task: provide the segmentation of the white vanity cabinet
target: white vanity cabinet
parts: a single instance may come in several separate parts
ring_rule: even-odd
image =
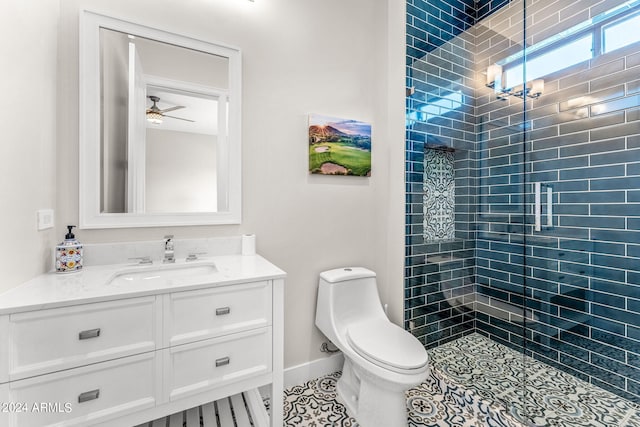
[[[164,396],[170,401],[175,401],[187,396],[209,390],[244,379],[249,379],[258,375],[270,374],[272,368],[271,345],[271,328],[262,328],[243,332],[164,349]]]
[[[9,317],[9,331],[11,338],[9,348],[9,377],[12,381],[126,356],[155,350],[159,342],[159,330],[156,318],[158,307],[155,296],[121,300],[12,314]]]
[[[118,425],[117,418],[139,411],[156,407],[160,379],[157,375],[159,367],[159,360],[154,351],[38,376],[9,383],[9,402],[23,406],[8,410],[9,422],[1,425],[14,426],[88,426],[106,419],[113,420],[111,425]]]
[[[164,298],[164,323],[163,348],[228,334],[245,330],[271,326],[272,322],[272,290],[270,281],[259,281],[229,286],[225,286],[192,291],[171,293]]]
[[[224,279],[203,283],[190,282],[157,289],[114,290],[110,295],[102,289],[93,293],[82,290],[84,298],[61,298],[51,301],[51,292],[40,301],[16,297],[14,292],[0,295],[0,425],[12,427],[53,426],[133,426],[229,396],[270,385],[272,399],[270,425],[280,427],[282,423],[283,272],[274,267],[261,274],[252,269],[253,274],[225,274]],[[261,402],[249,405],[265,412],[255,417],[258,422],[269,419]],[[4,297],[16,299],[11,308]],[[230,266],[247,266],[243,263],[228,262]],[[34,289],[27,289],[24,294],[35,295]],[[90,274],[84,276],[80,282],[93,278]],[[258,264],[271,265],[260,258]]]

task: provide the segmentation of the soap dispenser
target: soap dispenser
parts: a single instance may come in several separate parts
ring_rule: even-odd
[[[68,231],[63,242],[56,246],[56,273],[62,273],[75,272],[82,269],[83,257],[83,247],[81,243],[76,240],[75,236],[71,230],[76,226],[72,225],[67,225]]]

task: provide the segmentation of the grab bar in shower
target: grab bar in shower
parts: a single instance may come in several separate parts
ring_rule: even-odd
[[[541,218],[542,214],[542,202],[541,191],[543,186],[541,182],[534,182],[534,218],[535,216],[534,228],[537,233],[542,230],[542,222]],[[546,227],[553,227],[553,188],[551,185],[545,184],[546,192]]]

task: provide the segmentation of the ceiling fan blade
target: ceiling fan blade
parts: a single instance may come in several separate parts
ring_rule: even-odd
[[[163,113],[172,111],[180,109],[185,108],[185,106],[175,106],[166,109],[160,110]]]
[[[165,115],[162,116],[165,117],[181,120],[191,122],[196,122],[193,120],[187,119],[173,116]]]

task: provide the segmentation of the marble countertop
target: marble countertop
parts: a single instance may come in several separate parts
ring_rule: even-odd
[[[204,257],[197,261],[178,261],[174,264],[165,265],[157,262],[149,266],[145,266],[131,263],[123,264],[101,265],[85,267],[82,271],[71,273],[49,273],[38,276],[27,282],[0,294],[0,315],[36,310],[54,308],[89,303],[191,290],[215,286],[222,286],[245,282],[285,278],[286,273],[259,255],[226,255],[220,256]],[[204,274],[182,276],[173,273],[170,278],[154,277],[146,277],[142,280],[113,280],[114,278],[132,273],[160,271],[164,269],[175,269],[206,266],[215,264],[215,271]]]

